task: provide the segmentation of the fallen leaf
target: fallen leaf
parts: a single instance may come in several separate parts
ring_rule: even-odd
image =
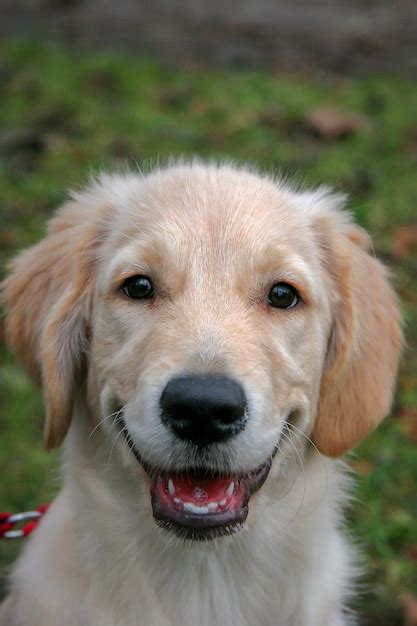
[[[417,561],[417,544],[409,544],[411,545],[407,545],[405,550],[406,558],[412,561]]]
[[[409,439],[415,443],[417,443],[417,408],[407,405],[400,408],[395,415],[396,418],[399,423],[401,430]]]
[[[404,608],[405,626],[417,626],[417,598],[409,594],[405,594],[402,598]]]
[[[404,375],[400,377],[399,384],[399,388],[403,391],[412,391],[417,390],[417,377],[415,376],[410,376]]]
[[[414,126],[409,127],[406,134],[406,141],[405,146],[406,150],[410,156],[415,157],[417,154],[417,125],[412,125]]]
[[[414,252],[417,251],[417,224],[409,224],[407,225],[403,225],[395,229],[392,234],[391,255],[396,260],[403,260],[408,257]]]
[[[107,151],[113,156],[117,158],[128,159],[134,152],[133,148],[127,139],[120,137],[114,137],[109,143],[107,147]]]
[[[0,244],[3,249],[8,249],[15,245],[15,237],[13,233],[7,230],[4,230],[0,235]]]
[[[363,115],[357,113],[345,111],[335,108],[324,106],[320,106],[307,113],[305,120],[308,129],[321,138],[330,139],[340,139],[362,131],[370,130],[370,123],[368,118]]]
[[[91,73],[88,77],[86,82],[88,87],[93,90],[104,91],[113,91],[116,89],[117,85],[116,77],[109,71],[97,69]]]
[[[285,118],[285,112],[281,106],[277,105],[266,106],[259,114],[259,122],[263,125],[267,127],[274,128],[279,128],[282,124]]]
[[[185,107],[189,102],[192,96],[192,90],[187,86],[166,86],[160,88],[158,94],[160,105],[165,108],[178,108]]]
[[[74,111],[68,104],[61,102],[57,103],[47,104],[35,115],[35,120],[36,128],[38,129],[43,133],[47,132],[48,133],[52,132],[66,135],[70,134],[73,136],[78,130],[74,117]]]
[[[352,463],[352,465],[355,470],[359,475],[366,476],[372,473],[372,472],[374,468],[373,464],[369,461],[364,459],[360,459]]]

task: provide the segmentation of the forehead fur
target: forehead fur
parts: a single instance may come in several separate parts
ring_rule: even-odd
[[[165,255],[170,243],[176,256],[184,246],[198,248],[204,241],[204,249],[213,252],[228,249],[237,252],[242,251],[249,246],[252,251],[268,252],[271,248],[290,248],[293,252],[308,256],[317,250],[313,225],[315,218],[334,212],[341,203],[340,198],[323,189],[307,193],[299,193],[283,182],[245,168],[237,168],[229,165],[201,164],[195,162],[160,169],[149,174],[103,175],[80,195],[76,194],[75,199],[82,202],[85,207],[97,207],[97,202],[111,208],[110,243],[112,250],[125,246],[133,239],[139,243],[152,239],[156,250],[159,240]],[[341,228],[347,222],[346,213],[340,213]],[[102,252],[107,256],[108,250]]]
[[[145,222],[149,213],[153,222],[172,220],[179,225],[192,224],[194,228],[198,222],[202,224],[225,225],[237,226],[236,222],[244,223],[246,219],[251,219],[251,225],[275,219],[283,227],[296,222],[300,225],[307,222],[304,218],[304,211],[294,205],[293,199],[294,193],[279,181],[263,176],[244,168],[235,168],[231,166],[189,164],[175,166],[155,171],[148,175],[103,176],[98,183],[106,197],[118,210],[119,223],[125,227],[131,224],[128,220],[142,216]]]

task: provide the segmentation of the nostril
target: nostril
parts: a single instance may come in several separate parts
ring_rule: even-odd
[[[228,377],[214,376],[182,376],[169,381],[162,393],[160,402],[161,408],[161,417],[164,423],[172,429],[178,437],[203,445],[216,441],[220,441],[238,433],[245,425],[247,404],[244,390],[238,382]]]
[[[171,405],[167,412],[166,412],[172,422],[185,423],[188,421],[193,419],[193,413],[189,406],[185,405]]]
[[[241,406],[231,407],[224,406],[214,410],[213,413],[213,419],[217,420],[220,423],[227,424],[231,424],[237,420],[241,417],[245,410],[245,406]]]

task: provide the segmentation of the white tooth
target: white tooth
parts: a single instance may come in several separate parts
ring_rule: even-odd
[[[188,512],[196,514],[206,514],[209,512],[209,508],[206,506],[199,506],[195,505],[192,503],[188,502],[184,502],[183,505],[183,509]]]
[[[178,498],[174,498],[174,503],[179,504],[181,503],[181,500]]]
[[[173,495],[175,492],[175,488],[172,479],[169,479],[168,482],[168,490],[170,495]]]
[[[211,502],[207,504],[207,507],[209,511],[213,511],[217,510],[218,506],[218,503],[216,502]]]
[[[234,481],[231,481],[228,487],[226,492],[229,497],[233,494],[234,488]]]
[[[220,501],[219,505],[223,507],[226,506],[226,499],[224,499]]]

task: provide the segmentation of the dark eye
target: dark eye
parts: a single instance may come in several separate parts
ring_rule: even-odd
[[[271,289],[268,296],[268,304],[273,307],[278,308],[292,308],[297,305],[300,299],[298,294],[295,288],[284,282],[281,282],[274,285]]]
[[[122,285],[122,289],[127,296],[133,299],[141,300],[142,299],[149,299],[153,297],[154,293],[154,288],[151,280],[146,276],[142,276],[133,276],[126,279]]]

